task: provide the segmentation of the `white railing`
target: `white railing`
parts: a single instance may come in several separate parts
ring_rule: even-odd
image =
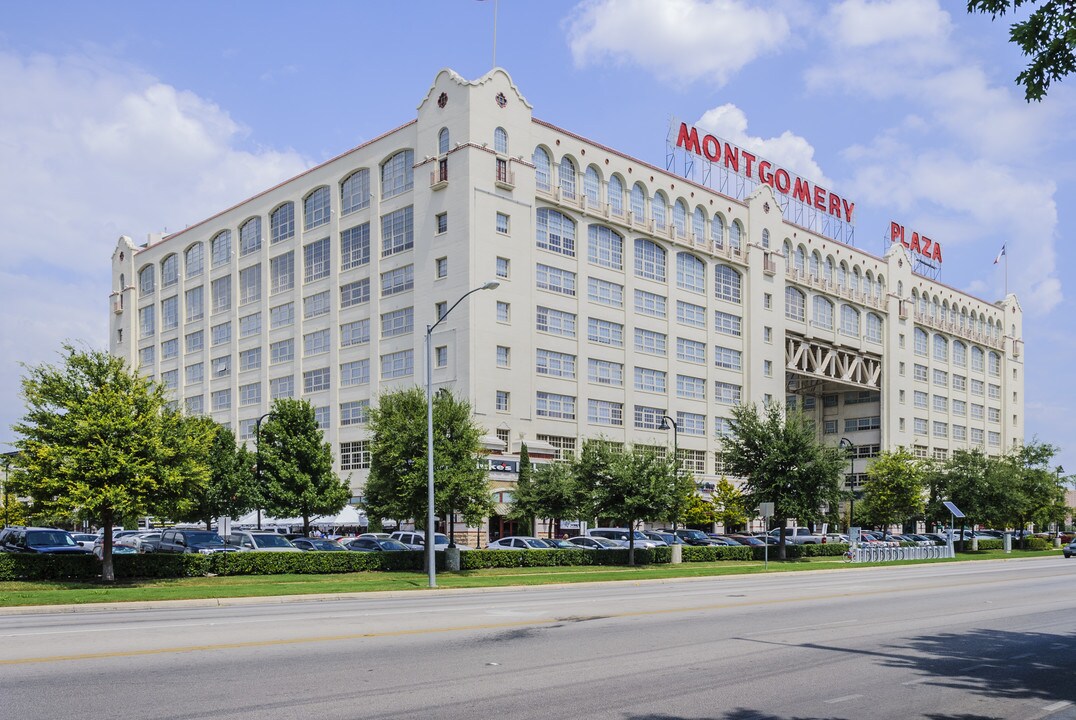
[[[849,551],[851,562],[884,562],[906,560],[921,560],[951,558],[955,557],[954,548],[950,545],[935,545],[912,547],[902,547],[887,543],[866,543],[852,546]]]

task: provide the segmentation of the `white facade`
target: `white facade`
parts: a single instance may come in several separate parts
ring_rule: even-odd
[[[719,475],[720,435],[734,402],[795,402],[815,417],[820,439],[834,444],[845,437],[863,458],[901,445],[933,458],[974,446],[996,455],[1023,439],[1022,313],[1014,295],[992,304],[911,272],[910,256],[896,244],[881,258],[787,222],[769,186],[740,202],[537,119],[506,73],[498,69],[471,83],[444,69],[421,101],[415,120],[190,228],[138,247],[122,237],[112,257],[111,350],[170,386],[180,406],[228,424],[247,440],[274,396],[310,399],[337,454],[337,467],[360,496],[365,474],[363,407],[388,390],[424,382],[424,330],[444,304],[493,279],[500,287],[470,296],[434,331],[434,383],[470,400],[480,423],[512,453],[525,440],[533,451],[577,448],[584,436],[658,446],[672,445],[671,432],[658,429],[664,414],[675,419],[684,463],[705,481]]]

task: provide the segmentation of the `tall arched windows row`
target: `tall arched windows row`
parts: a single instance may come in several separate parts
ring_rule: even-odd
[[[986,313],[971,310],[966,306],[930,294],[913,287],[911,294],[911,303],[920,318],[946,327],[945,329],[953,330],[996,342],[1001,342],[1004,332],[1001,319],[989,317]],[[1015,327],[1012,332],[1015,336]]]

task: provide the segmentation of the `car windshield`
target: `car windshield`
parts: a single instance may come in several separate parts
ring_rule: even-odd
[[[544,541],[540,539],[533,539],[525,541],[530,547],[538,549],[549,549],[553,545],[548,544]]]
[[[276,547],[292,547],[291,543],[281,535],[273,534],[267,534],[265,535],[256,535],[252,536],[257,547],[261,548]]]
[[[32,531],[26,533],[26,544],[30,547],[46,547],[75,546],[77,544],[68,533],[61,531]]]
[[[682,537],[685,537],[693,539],[705,539],[708,537],[702,531],[696,530],[686,530],[680,531]]]
[[[390,539],[379,541],[381,549],[387,551],[391,551],[408,550],[409,548],[405,545],[395,540]]]
[[[218,534],[210,532],[186,532],[185,535],[186,542],[189,544],[206,545],[224,545],[223,539]]]
[[[435,533],[435,545],[449,545],[449,540],[447,536],[440,533]]]
[[[318,540],[309,541],[314,545],[314,547],[320,550],[336,550],[340,548],[339,543],[327,540],[322,539]]]

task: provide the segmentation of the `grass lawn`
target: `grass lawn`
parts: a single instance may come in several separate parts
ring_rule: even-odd
[[[402,572],[364,572],[330,575],[227,576],[129,581],[108,584],[84,581],[18,582],[0,582],[0,607],[191,599],[199,599],[414,590],[428,589],[426,573]],[[625,581],[764,573],[763,563],[755,561],[721,561],[717,562],[629,567],[561,567],[503,568],[438,574],[439,588],[465,588],[519,586],[582,582]],[[771,560],[768,572],[788,572],[934,562],[955,562],[990,559],[1048,557],[1058,555],[1057,550],[1035,552],[1015,550],[1008,555],[999,550],[962,554],[952,560],[910,561],[870,564],[848,564],[840,557],[807,558],[782,562]]]

